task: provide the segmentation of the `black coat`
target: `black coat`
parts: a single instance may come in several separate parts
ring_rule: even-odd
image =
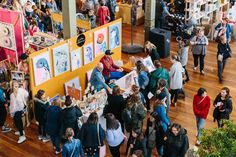
[[[222,100],[220,94],[218,95],[217,96],[214,101],[214,106],[215,106],[220,103],[222,104],[214,109],[217,110],[213,112],[215,113],[213,114],[216,114],[216,115],[213,115],[215,119],[219,120],[222,119],[229,119],[233,108],[232,105],[232,99],[230,96],[228,99]],[[220,110],[224,110],[224,112],[220,112]],[[217,115],[216,113],[214,112],[217,112]]]
[[[167,133],[167,139],[164,143],[164,153],[163,157],[184,157],[189,147],[189,143],[187,135],[187,131],[184,129],[182,129],[178,132],[180,133],[176,136],[169,130]]]
[[[123,122],[121,115],[121,114],[125,107],[125,101],[122,95],[110,95],[109,93],[108,98],[108,102],[107,111],[105,112],[110,113],[115,114],[113,115],[117,118],[115,119],[118,119],[120,123],[124,123]]]
[[[62,110],[61,107],[57,106],[49,106],[46,111],[45,115],[46,119],[46,131],[48,135],[57,135],[59,134],[60,124],[60,115]]]
[[[231,57],[231,53],[230,55],[231,51],[231,50],[228,43],[224,43],[226,44],[219,43],[217,49],[218,47],[217,58],[219,54],[223,55],[223,60],[227,59],[227,58]]]
[[[81,111],[78,107],[73,106],[65,108],[61,111],[60,120],[61,125],[60,132],[61,135],[65,135],[64,134],[67,128],[71,128],[73,129],[76,136],[77,136],[79,130],[78,125],[78,118],[82,116],[82,112]]]
[[[98,125],[96,124],[84,123],[82,126],[82,127],[79,133],[79,139],[80,139],[83,146],[83,147],[90,148],[98,148],[99,144],[98,137],[97,127]],[[100,124],[99,123],[99,133],[101,145],[105,144],[103,142],[105,139],[105,132],[103,128],[102,128]]]
[[[42,124],[45,124],[46,120],[45,117],[45,113],[49,105],[49,102],[41,100],[35,97],[34,100],[34,109],[35,117],[36,121],[37,121]]]
[[[160,57],[159,53],[158,53],[156,48],[152,48],[152,49],[149,55],[150,55],[151,58],[154,63],[155,60],[159,60],[160,62]]]

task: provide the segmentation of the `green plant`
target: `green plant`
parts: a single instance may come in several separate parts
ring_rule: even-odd
[[[236,125],[232,122],[234,121],[224,120],[223,123],[224,123],[224,127],[222,128],[218,128],[207,130],[203,130],[203,133],[201,139],[201,145],[199,148],[198,153],[200,156],[201,157],[236,157]]]

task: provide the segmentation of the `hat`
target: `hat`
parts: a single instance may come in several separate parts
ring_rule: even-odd
[[[112,51],[108,49],[108,50],[105,51],[105,55],[112,55],[114,53]]]
[[[23,53],[22,55],[21,53],[20,59],[23,60],[27,59],[28,57],[29,56],[25,53]]]
[[[159,94],[158,93],[157,99],[162,100],[167,96],[166,93],[162,92]]]

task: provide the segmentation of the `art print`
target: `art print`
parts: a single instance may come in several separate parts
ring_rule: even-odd
[[[107,28],[104,28],[99,30],[95,32],[94,33],[94,47],[95,57],[105,53],[105,52],[108,48],[107,43]]]
[[[24,81],[25,77],[24,79],[24,72],[20,71],[11,71],[11,79],[13,80],[20,81]]]
[[[86,45],[85,44],[83,51],[84,49],[84,55],[83,53],[84,61],[84,65],[85,65],[93,61],[93,43],[91,43]]]
[[[16,46],[15,35],[14,28],[13,24],[6,23],[2,22],[0,22],[0,47],[6,48],[11,50],[16,51]]]
[[[34,57],[33,60],[33,64],[34,76],[35,86],[37,86],[45,82],[51,78],[51,69],[50,56],[49,52],[44,52],[46,53],[43,53],[39,55]]]
[[[122,24],[119,23],[109,26],[109,49],[111,49],[111,50],[115,48],[120,47],[121,41],[121,25]]]
[[[155,70],[156,69],[154,65],[150,56],[148,57],[143,59],[142,61],[144,65],[145,65],[149,72],[151,72]]]
[[[68,95],[68,89],[67,91],[68,87],[67,89],[68,86],[71,87],[72,87],[76,89],[81,90],[80,81],[79,82],[79,77],[77,77],[69,81],[64,84],[65,85],[66,95]]]
[[[80,48],[78,49],[77,49],[73,51],[72,51],[70,55],[71,55],[71,70],[73,71],[81,67],[82,65],[82,53]]]
[[[70,63],[69,52],[69,48],[67,43],[64,44],[59,46],[55,48],[53,48],[53,58],[54,72],[54,76],[57,76],[65,72],[70,70]]]

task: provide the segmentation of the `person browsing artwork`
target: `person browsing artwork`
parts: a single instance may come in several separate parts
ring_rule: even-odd
[[[102,57],[100,61],[103,64],[104,68],[102,72],[104,77],[106,81],[107,82],[112,79],[117,79],[121,78],[124,74],[123,73],[123,69],[115,64],[114,63],[111,56],[114,53],[109,49],[105,51],[105,56]]]

